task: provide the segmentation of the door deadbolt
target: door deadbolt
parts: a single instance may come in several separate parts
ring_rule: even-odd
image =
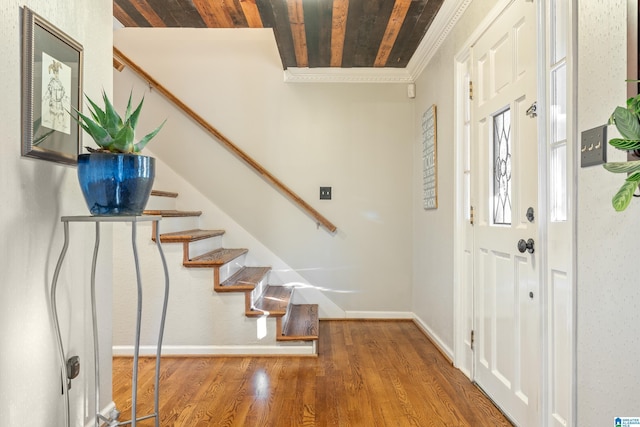
[[[534,240],[530,238],[526,242],[524,239],[520,239],[517,244],[517,247],[520,253],[525,253],[523,252],[528,251],[530,253],[534,253]]]
[[[526,216],[527,220],[531,223],[535,220],[534,211],[533,207],[529,207],[526,212]]]

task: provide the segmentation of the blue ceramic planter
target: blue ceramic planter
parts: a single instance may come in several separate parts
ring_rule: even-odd
[[[120,215],[141,215],[146,205],[151,192],[155,174],[155,158],[133,154],[92,153],[79,155],[77,172],[80,186],[91,215],[115,216]]]

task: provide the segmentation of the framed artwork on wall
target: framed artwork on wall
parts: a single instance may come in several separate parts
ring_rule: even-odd
[[[423,162],[423,207],[427,210],[437,208],[437,133],[436,106],[432,105],[423,113],[422,120],[422,146],[423,150],[422,154]]]
[[[83,58],[83,46],[26,7],[23,6],[22,34],[22,155],[69,165],[76,165],[81,145],[81,128],[70,115],[75,109],[81,110]]]

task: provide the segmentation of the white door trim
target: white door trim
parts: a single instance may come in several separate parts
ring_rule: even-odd
[[[464,143],[464,98],[468,96],[469,89],[466,85],[465,76],[467,69],[466,63],[470,55],[469,45],[465,44],[466,48],[455,57],[454,69],[456,74],[454,92],[454,138],[455,142],[454,151],[454,217],[454,258],[453,281],[454,285],[453,294],[453,314],[454,328],[453,359],[454,365],[468,377],[473,379],[472,365],[467,364],[463,355],[465,345],[464,341],[466,333],[463,320],[465,315],[463,303],[463,274],[464,262],[463,257],[464,243],[464,224],[466,216],[463,210],[465,206],[464,197],[464,156],[465,152]]]

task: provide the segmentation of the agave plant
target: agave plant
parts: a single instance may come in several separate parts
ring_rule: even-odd
[[[608,123],[615,125],[622,138],[614,138],[609,141],[609,144],[618,149],[628,151],[634,151],[637,155],[640,148],[640,94],[628,99],[626,107],[618,106],[614,111]],[[624,182],[612,200],[612,205],[616,211],[622,211],[626,209],[630,203],[636,190],[640,183],[640,160],[623,162],[610,162],[603,165],[608,171],[615,173],[624,173],[628,174]]]
[[[120,116],[103,90],[104,110],[85,94],[85,97],[90,104],[89,108],[92,118],[85,115],[76,109],[77,117],[72,116],[93,139],[100,148],[98,149],[86,148],[91,152],[134,153],[139,153],[146,145],[160,130],[166,121],[136,143],[134,142],[135,130],[142,107],[144,98],[132,112],[132,94],[130,94],[125,114],[124,121]]]

